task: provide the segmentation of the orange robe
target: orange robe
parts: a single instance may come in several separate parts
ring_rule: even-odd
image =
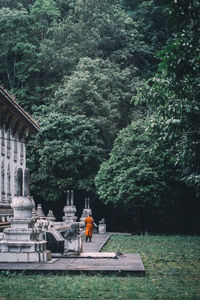
[[[92,237],[93,229],[93,225],[94,221],[92,217],[88,216],[85,220],[84,223],[85,221],[86,225],[85,236],[92,238],[90,237]]]

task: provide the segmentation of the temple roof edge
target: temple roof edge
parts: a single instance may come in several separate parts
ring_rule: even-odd
[[[15,117],[19,119],[24,126],[27,127],[31,134],[32,133],[37,133],[39,130],[39,126],[23,109],[15,100],[11,95],[9,95],[7,91],[1,86],[0,87],[0,103],[4,104],[7,108],[8,107],[11,112]]]

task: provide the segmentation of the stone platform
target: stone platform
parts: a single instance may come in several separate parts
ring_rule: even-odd
[[[112,253],[104,252],[99,252],[107,241],[111,235],[105,234],[94,234],[92,242],[84,242],[83,249],[83,253],[78,257],[64,257],[59,254],[53,254],[51,260],[47,262],[35,263],[0,263],[0,271],[7,270],[18,272],[19,271],[20,273],[23,269],[27,273],[59,273],[80,274],[84,273],[89,274],[97,273],[110,274],[115,274],[122,275],[127,274],[143,276],[145,273],[144,265],[143,265],[140,254],[128,253],[120,253],[110,252]]]

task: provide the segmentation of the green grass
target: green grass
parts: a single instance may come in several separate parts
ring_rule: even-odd
[[[128,276],[124,277],[116,276],[105,276],[101,275],[91,276],[82,275],[78,276],[62,275],[35,275],[15,274],[8,272],[0,273],[0,300],[12,300],[17,299],[24,300],[29,299],[38,300],[47,299],[51,300],[72,299],[89,299],[121,299],[125,300],[130,299],[185,299],[200,300],[200,237],[184,236],[135,236],[113,235],[105,247],[103,251],[112,251],[140,253],[147,273],[145,277],[138,277]]]

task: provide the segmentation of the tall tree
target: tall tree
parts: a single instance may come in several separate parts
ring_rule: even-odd
[[[40,133],[29,143],[28,150],[29,153],[27,162],[32,171],[32,190],[37,199],[41,198],[46,201],[50,200],[55,201],[63,198],[68,188],[72,188],[79,190],[94,191],[94,177],[105,154],[103,150],[103,143],[99,136],[99,131],[95,123],[87,119],[83,116],[69,116],[65,115],[54,106],[42,106],[36,110],[40,119]]]
[[[29,25],[29,19],[27,11],[23,9],[21,10],[6,8],[2,8],[0,11],[0,33],[1,37],[0,42],[0,55],[1,59],[0,64],[0,69],[1,79],[3,82],[7,82],[7,87],[11,90],[15,88],[21,88],[25,82],[26,78],[26,64],[28,64],[29,54],[32,50],[33,45],[28,42],[28,33],[27,28]]]
[[[137,84],[138,78],[134,77],[136,72],[135,68],[127,68],[121,71],[118,65],[107,60],[99,59],[92,59],[87,57],[85,58],[81,58],[75,70],[71,76],[66,76],[63,83],[55,95],[55,101],[64,111],[70,115],[82,115],[92,120],[96,123],[101,131],[102,136],[108,147],[112,147],[113,139],[118,131],[129,123],[131,118],[132,105],[130,103],[131,96],[135,91]]]
[[[74,1],[74,5],[71,6],[71,10],[66,19],[57,26],[48,31],[48,35],[42,46],[47,62],[55,73],[59,76],[65,74],[69,75],[76,65],[81,57],[85,57],[106,59],[109,58],[112,62],[116,62],[122,68],[132,65],[137,67],[141,67],[145,64],[142,58],[144,52],[148,50],[141,38],[136,25],[122,8],[121,5],[121,1],[107,1],[86,0],[82,1]]]
[[[144,85],[136,98],[136,102],[141,103],[147,103],[156,113],[156,117],[152,126],[155,134],[155,138],[158,149],[166,143],[166,151],[171,151],[171,160],[176,166],[180,168],[180,176],[184,182],[196,188],[197,193],[199,193],[200,183],[200,166],[199,162],[200,158],[200,130],[200,121],[199,117],[200,113],[200,92],[199,87],[200,75],[200,58],[199,54],[200,44],[200,21],[199,17],[200,9],[200,1],[187,1],[183,3],[174,2],[167,5],[171,20],[177,23],[178,30],[171,38],[168,44],[160,53],[160,57],[162,61],[159,66],[159,71],[154,78],[149,81],[146,86]]]
[[[157,56],[157,52],[161,50],[166,43],[172,32],[171,26],[169,26],[169,18],[165,8],[163,5],[162,1],[152,0],[147,1],[145,0],[138,0],[134,1],[126,0],[122,1],[124,7],[128,14],[133,20],[136,25],[137,23],[137,29],[140,34],[142,40],[146,46],[146,51],[143,52],[144,56],[143,59],[142,74],[145,78],[149,78],[151,76],[156,72],[158,64],[160,60]]]

